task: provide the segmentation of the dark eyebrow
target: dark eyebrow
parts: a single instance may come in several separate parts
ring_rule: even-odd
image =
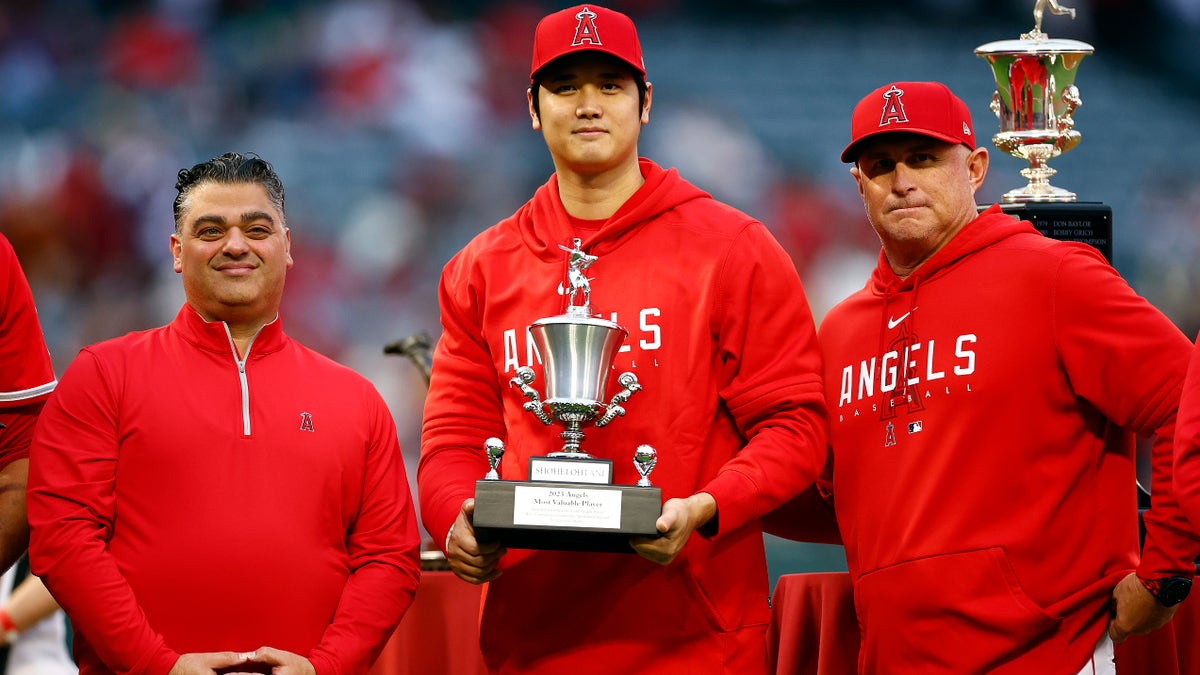
[[[273,225],[275,224],[274,218],[269,213],[262,211],[249,211],[242,214],[241,222],[246,223],[261,220],[267,221]]]
[[[268,212],[258,210],[244,212],[241,217],[239,222],[248,223],[263,220],[275,225],[274,219]],[[226,226],[226,220],[223,216],[215,214],[198,216],[193,223],[193,228],[198,228],[203,225],[210,224],[222,226]]]
[[[194,228],[198,228],[202,225],[209,224],[220,225],[224,225],[226,221],[222,216],[216,215],[205,215],[197,217],[192,224]]]

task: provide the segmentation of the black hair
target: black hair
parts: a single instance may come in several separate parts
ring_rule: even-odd
[[[176,232],[181,230],[186,199],[196,186],[207,181],[229,184],[244,183],[260,184],[265,190],[269,199],[282,216],[284,212],[284,186],[271,164],[254,153],[245,153],[229,152],[219,156],[179,171],[175,187],[178,193],[174,201],[173,208]]]

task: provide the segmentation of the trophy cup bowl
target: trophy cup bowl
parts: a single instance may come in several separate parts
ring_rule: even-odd
[[[625,413],[622,404],[641,387],[632,373],[623,373],[618,380],[623,389],[606,404],[603,399],[613,361],[628,333],[625,329],[613,322],[577,313],[570,313],[537,320],[529,328],[535,348],[543,364],[546,381],[544,402],[539,393],[529,385],[536,379],[533,368],[520,367],[510,383],[519,387],[529,400],[522,406],[548,425],[557,420],[564,425],[562,450],[546,455],[553,458],[592,459],[579,448],[584,436],[582,427],[589,422],[600,428]],[[603,410],[602,417],[595,418]]]
[[[1028,162],[1029,166],[1019,172],[1029,181],[1027,185],[1007,192],[1000,200],[1005,203],[1042,202],[1073,202],[1077,197],[1074,193],[1050,184],[1048,179],[1057,172],[1047,165],[1047,161],[1075,147],[1080,139],[1080,133],[1074,129],[1073,113],[1082,103],[1074,83],[1080,61],[1095,50],[1091,45],[1075,40],[1049,39],[1037,27],[1033,33],[1022,35],[1021,39],[992,42],[976,48],[975,53],[991,65],[997,88],[992,97],[991,108],[1000,121],[1000,132],[993,137],[993,143],[1004,152]]]
[[[587,421],[594,417],[603,402],[611,365],[627,334],[626,330],[613,322],[593,317],[563,315],[536,320],[529,328],[535,348],[542,359],[546,379],[545,388],[546,403],[556,418],[564,422],[577,416]]]

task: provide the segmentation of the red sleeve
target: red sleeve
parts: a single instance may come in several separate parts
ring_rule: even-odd
[[[1081,246],[1078,252],[1064,257],[1057,287],[1055,339],[1074,391],[1117,425],[1143,436],[1153,436],[1152,458],[1151,507],[1145,515],[1147,534],[1138,573],[1145,578],[1192,573],[1200,545],[1181,509],[1172,486],[1172,449],[1183,378],[1192,349],[1191,343],[1169,319],[1133,290],[1095,250]]]
[[[0,430],[0,467],[6,466],[15,460],[28,458],[30,445],[36,422],[45,404],[44,400],[18,406],[0,408],[0,422],[3,426]]]
[[[56,381],[29,285],[20,267],[19,262],[8,240],[0,235],[0,300],[0,390],[0,408],[23,405],[33,401],[44,400],[54,388]],[[0,466],[12,460],[0,457]]]
[[[726,383],[719,392],[747,443],[701,491],[711,493],[718,505],[718,531],[731,531],[763,515],[811,485],[825,465],[827,435],[821,358],[809,305],[793,263],[763,225],[755,222],[746,227],[731,248],[715,314],[720,323],[716,328]]]
[[[414,598],[419,578],[420,541],[408,482],[393,420],[383,400],[376,394],[366,403],[374,412],[365,485],[358,515],[346,539],[351,571],[332,621],[325,631],[320,642],[309,655],[318,675],[362,674],[376,660]]]
[[[443,331],[435,350],[433,371],[424,410],[421,454],[418,469],[418,490],[422,522],[439,547],[444,546],[445,538],[464,501],[474,496],[475,481],[488,473],[488,464],[481,445],[481,439],[505,436],[501,393],[498,389],[496,373],[487,347],[481,340],[480,309],[468,281],[469,267],[461,254],[446,267],[440,284],[439,295]]]
[[[151,627],[132,590],[106,546],[111,536],[115,503],[113,487],[118,456],[117,395],[92,352],[83,349],[71,364],[55,394],[47,403],[31,444],[27,505],[31,531],[29,555],[32,571],[40,577],[100,658],[117,673],[167,673],[180,655],[167,647],[163,638]]]
[[[1192,526],[1193,531],[1200,531],[1200,335],[1192,352],[1183,388],[1174,443],[1174,490]]]
[[[763,517],[763,529],[766,533],[794,541],[831,544],[839,545],[843,544],[830,491],[831,483],[831,475],[825,474],[813,485]]]

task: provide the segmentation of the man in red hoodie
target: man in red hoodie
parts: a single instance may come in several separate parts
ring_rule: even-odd
[[[31,566],[67,612],[75,630],[73,648],[82,674],[206,675],[253,672],[281,675],[362,675],[367,672],[413,599],[419,573],[419,536],[393,419],[380,395],[367,379],[292,340],[283,330],[279,313],[286,273],[293,266],[282,183],[270,164],[257,156],[228,153],[179,172],[170,250],[187,299],[171,324],[87,346],[72,362],[38,422],[32,446],[28,504]]]
[[[988,153],[976,143],[968,108],[946,86],[930,82],[898,82],[875,89],[855,107],[850,144],[843,151],[883,250],[867,285],[828,312],[820,329],[830,421],[832,480],[821,480],[814,491],[831,498],[854,584],[856,609],[863,632],[861,673],[1091,674],[1113,672],[1111,641],[1155,629],[1169,620],[1190,586],[1200,542],[1177,504],[1171,485],[1171,444],[1190,343],[1170,321],[1131,289],[1096,250],[1086,245],[1052,240],[993,206],[978,214],[974,196],[988,169]],[[1134,433],[1153,437],[1153,505],[1145,516],[1147,535],[1139,558]],[[801,519],[815,515],[807,494],[772,516],[771,531],[800,539],[812,533]]]
[[[487,666],[495,673],[764,673],[769,589],[759,517],[814,481],[825,461],[825,437],[819,353],[804,291],[791,261],[763,224],[709,196],[669,170],[637,155],[639,129],[649,121],[652,94],[634,25],[628,17],[592,4],[550,14],[536,28],[528,103],[532,127],[542,132],[556,171],[518,212],[480,234],[446,265],[439,287],[442,325],[425,412],[418,486],[423,521],[458,576],[472,583],[487,583],[480,641]],[[659,451],[654,480],[665,500],[657,526],[663,537],[630,541],[637,554],[507,550],[499,543],[480,544],[472,528],[474,485],[490,469],[483,450],[487,438],[501,437],[508,447],[500,468],[502,479],[526,479],[528,459],[558,450],[557,435],[522,408],[522,391],[508,385],[518,367],[529,366],[545,381],[526,332],[531,322],[563,312],[571,255],[564,248],[589,255],[590,306],[630,331],[613,367],[634,372],[644,389],[626,405],[627,414],[611,426],[587,429],[587,453],[614,461],[613,482],[632,485],[638,478],[631,458],[638,443],[650,444]]]

